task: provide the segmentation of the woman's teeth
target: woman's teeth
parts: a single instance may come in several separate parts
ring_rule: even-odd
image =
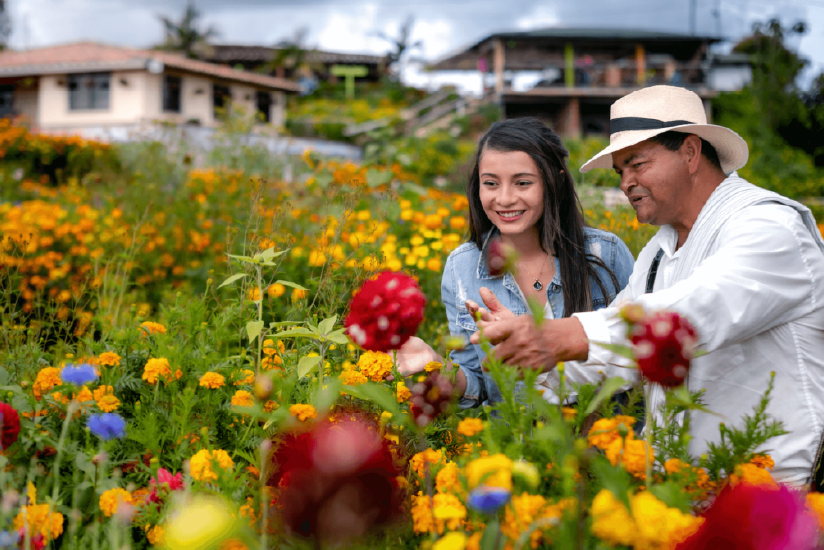
[[[505,212],[499,212],[499,215],[503,218],[511,218],[516,217],[522,215],[525,211],[521,210],[523,211]]]

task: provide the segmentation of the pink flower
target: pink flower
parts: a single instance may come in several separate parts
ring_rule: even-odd
[[[354,342],[366,350],[384,352],[399,348],[414,334],[422,321],[426,299],[414,279],[402,273],[386,271],[379,274],[375,279],[366,281],[360,290],[356,292],[350,303],[350,312],[345,321],[347,333]]]
[[[517,253],[513,247],[503,242],[498,238],[494,238],[490,243],[487,254],[487,266],[489,274],[494,277],[498,277],[502,276],[508,271],[513,271],[517,263]]]
[[[799,494],[785,487],[775,488],[760,485],[738,484],[724,489],[704,515],[705,520],[696,533],[677,546],[676,550],[722,549],[727,550],[813,550],[816,546],[816,536],[817,520],[806,510],[804,500]]]
[[[148,497],[149,502],[159,502],[162,500],[158,495],[158,488],[162,488],[164,495],[170,492],[183,489],[183,479],[181,471],[174,475],[163,468],[159,468],[158,471],[157,478],[152,478],[149,483],[152,490]]]
[[[675,312],[669,311],[660,311],[647,315],[637,315],[637,311],[632,314],[625,314],[624,318],[631,321],[629,335],[635,349],[635,354],[639,369],[644,377],[648,380],[666,387],[676,387],[682,385],[688,373],[697,342],[697,334],[693,326],[686,318]]]
[[[448,377],[434,371],[424,380],[413,385],[411,389],[410,412],[418,426],[423,427],[427,425],[438,416],[448,411],[453,395],[453,386]]]

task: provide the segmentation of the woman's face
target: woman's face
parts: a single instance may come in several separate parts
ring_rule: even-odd
[[[503,236],[515,237],[534,230],[543,213],[543,183],[537,165],[527,153],[521,151],[503,152],[487,149],[482,152],[479,164],[480,184],[479,188],[480,200],[487,216],[500,231]]]

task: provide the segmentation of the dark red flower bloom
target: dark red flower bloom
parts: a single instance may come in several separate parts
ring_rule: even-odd
[[[414,334],[422,321],[426,299],[414,279],[402,273],[388,271],[380,273],[376,279],[366,281],[359,291],[355,293],[350,304],[350,312],[345,321],[347,333],[352,340],[364,349],[384,352],[399,348]]]
[[[411,389],[410,411],[417,424],[421,427],[428,425],[434,418],[448,411],[453,397],[453,385],[449,378],[437,372],[433,372],[423,380],[413,385]]]
[[[360,537],[374,527],[392,520],[399,515],[403,498],[396,479],[402,472],[394,462],[387,442],[377,430],[362,422],[343,420],[336,423],[326,421],[318,424],[310,431],[284,435],[274,455],[274,472],[267,484],[279,488],[278,507],[284,524],[290,532],[331,542],[340,542]]]
[[[4,450],[17,441],[20,429],[20,423],[19,416],[16,410],[9,405],[4,403],[0,403],[0,449]]]
[[[638,318],[630,327],[630,339],[634,346],[637,364],[643,376],[648,380],[666,387],[676,387],[682,385],[688,373],[697,342],[697,334],[691,323],[684,317],[672,311],[660,311]]]
[[[704,514],[705,520],[697,532],[677,546],[675,550],[811,550],[816,547],[817,520],[806,510],[804,500],[800,495],[785,487],[776,488],[743,484],[739,484],[723,489],[712,505]]]
[[[508,271],[512,271],[517,263],[517,253],[513,247],[503,242],[498,238],[494,238],[490,243],[487,254],[487,266],[489,274],[494,277],[502,276]]]

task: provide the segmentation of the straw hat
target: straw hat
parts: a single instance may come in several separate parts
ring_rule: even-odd
[[[659,85],[646,88],[631,93],[615,102],[610,109],[610,145],[583,165],[580,171],[586,172],[594,168],[613,168],[612,153],[636,144],[667,131],[676,131],[697,135],[713,145],[717,152],[723,172],[727,174],[744,166],[748,158],[748,147],[745,141],[735,132],[725,127],[708,124],[703,103],[698,95],[681,87]]]

